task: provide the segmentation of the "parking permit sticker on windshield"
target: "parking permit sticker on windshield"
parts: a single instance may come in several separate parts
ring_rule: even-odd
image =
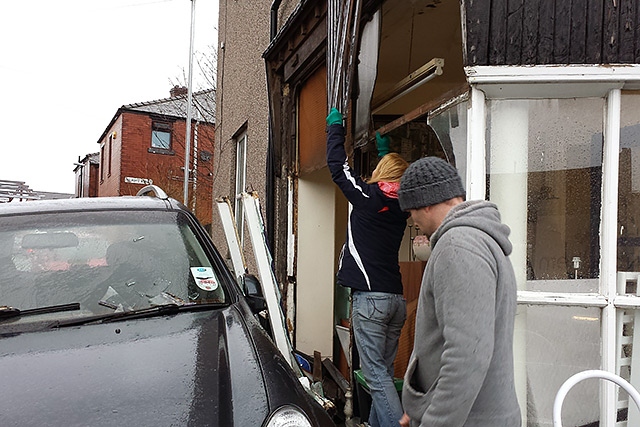
[[[203,290],[208,291],[213,291],[218,288],[218,284],[216,280],[215,276],[211,267],[191,267],[191,272],[198,287]]]

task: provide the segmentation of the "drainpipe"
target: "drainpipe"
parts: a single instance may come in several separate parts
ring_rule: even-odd
[[[277,34],[278,29],[277,27],[278,17],[278,13],[279,7],[281,3],[281,0],[274,0],[271,7],[270,14],[270,42],[274,39]]]
[[[271,252],[274,253],[273,243],[274,241],[274,220],[275,216],[274,195],[274,171],[275,164],[273,140],[272,109],[271,94],[268,81],[267,82],[267,90],[269,110],[268,117],[268,141],[266,165],[267,170],[265,212],[266,210],[266,227],[267,243]],[[270,13],[270,42],[274,39],[277,34],[278,28],[278,11],[282,0],[274,0],[271,6]],[[268,65],[265,60],[265,73],[268,80]]]

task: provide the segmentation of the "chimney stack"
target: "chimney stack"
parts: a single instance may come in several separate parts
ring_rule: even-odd
[[[175,97],[185,95],[189,94],[188,93],[188,88],[183,86],[181,86],[175,85],[170,91],[170,95],[171,97]]]

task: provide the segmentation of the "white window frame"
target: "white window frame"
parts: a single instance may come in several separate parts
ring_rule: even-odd
[[[468,117],[467,166],[467,194],[470,199],[486,199],[486,99],[512,99],[601,97],[606,100],[603,128],[604,133],[602,198],[600,236],[600,273],[598,293],[555,293],[518,291],[518,304],[535,305],[595,307],[602,308],[601,337],[601,369],[616,374],[616,344],[617,332],[616,323],[617,309],[640,309],[640,298],[617,295],[617,280],[616,262],[617,246],[616,237],[618,202],[618,175],[619,163],[621,89],[636,90],[640,88],[640,65],[623,65],[619,66],[539,66],[531,67],[509,66],[490,66],[468,67],[464,70],[471,87],[471,99]],[[617,400],[617,389],[612,382],[600,381],[600,422],[602,427],[612,427],[616,426]]]
[[[151,140],[150,149],[157,150],[172,151],[172,127],[171,123],[159,120],[152,120],[152,127]],[[162,135],[166,134],[168,138],[168,146],[164,148],[163,144],[156,144],[155,141],[163,142],[163,139],[157,137],[162,134]]]
[[[243,205],[239,197],[245,190],[246,184],[247,160],[247,132],[245,131],[235,138],[236,144],[235,186],[234,213],[241,247],[244,247],[244,226],[245,222]]]

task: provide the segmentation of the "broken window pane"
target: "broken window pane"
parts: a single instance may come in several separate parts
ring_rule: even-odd
[[[443,148],[447,160],[458,169],[463,184],[466,184],[467,144],[467,114],[468,102],[464,101],[454,105],[436,114],[430,115],[428,122],[435,132]]]

